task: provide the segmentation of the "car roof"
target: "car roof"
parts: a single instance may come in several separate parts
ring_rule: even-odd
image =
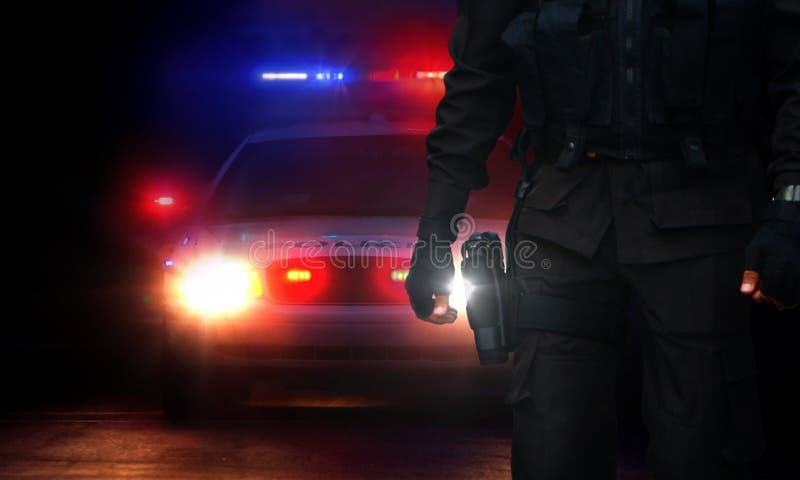
[[[277,126],[257,131],[249,137],[248,143],[257,143],[274,140],[306,138],[392,135],[427,135],[433,126],[431,122],[417,121],[404,121],[388,120],[380,116],[373,116],[369,120],[359,121],[305,122],[294,124]]]

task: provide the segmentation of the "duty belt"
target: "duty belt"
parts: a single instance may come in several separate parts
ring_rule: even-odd
[[[520,152],[532,146],[538,157],[562,170],[568,170],[586,159],[606,159],[637,162],[658,161],[668,161],[685,162],[689,167],[700,168],[713,167],[713,159],[733,155],[745,148],[743,143],[730,140],[731,135],[699,135],[672,129],[662,131],[655,129],[649,133],[651,138],[643,140],[643,156],[639,157],[624,156],[602,142],[605,132],[592,136],[586,134],[586,129],[572,125],[568,130],[551,128],[545,129],[539,136],[531,134],[527,129],[519,135],[516,144],[521,144],[517,147]]]

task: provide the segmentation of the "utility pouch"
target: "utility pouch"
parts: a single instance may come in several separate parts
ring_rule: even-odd
[[[494,232],[474,233],[462,246],[461,251],[462,256],[461,269],[467,300],[466,312],[470,326],[474,334],[480,365],[488,365],[505,363],[509,359],[505,331],[505,324],[507,316],[505,309],[505,271],[503,259],[503,246],[498,234]]]
[[[645,99],[647,118],[650,123],[658,125],[683,125],[695,128],[694,135],[705,137],[720,133],[728,134],[727,140],[737,140],[736,132],[727,131],[736,123],[751,124],[757,113],[761,69],[752,67],[760,64],[761,35],[758,30],[762,13],[759,0],[658,0],[652,3],[654,9],[646,38],[645,75]],[[709,127],[711,132],[701,131]]]

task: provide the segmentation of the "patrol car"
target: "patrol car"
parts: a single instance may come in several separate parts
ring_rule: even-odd
[[[208,398],[233,400],[232,396],[245,395],[250,374],[257,371],[270,379],[292,381],[310,374],[312,379],[342,379],[369,372],[384,380],[403,382],[409,370],[443,374],[442,378],[480,369],[464,309],[464,290],[457,275],[451,302],[460,312],[455,325],[437,326],[415,318],[403,287],[418,220],[424,205],[426,184],[425,137],[433,125],[374,117],[370,120],[296,124],[262,130],[247,136],[218,170],[195,220],[179,238],[172,254],[164,260],[163,408],[168,415],[177,416],[191,411]],[[513,204],[512,192],[517,173],[507,156],[508,143],[500,141],[488,165],[493,184],[472,194],[468,208],[471,218],[461,224],[466,230],[454,245],[454,255],[469,231],[491,230],[503,233]]]

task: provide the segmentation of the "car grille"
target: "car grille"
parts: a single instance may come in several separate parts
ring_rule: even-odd
[[[319,257],[309,260],[292,259],[267,267],[265,274],[266,285],[265,294],[272,302],[284,304],[406,304],[408,300],[404,287],[404,273],[408,270],[403,268],[403,261],[390,257],[356,257],[350,261],[346,267],[328,257]]]

